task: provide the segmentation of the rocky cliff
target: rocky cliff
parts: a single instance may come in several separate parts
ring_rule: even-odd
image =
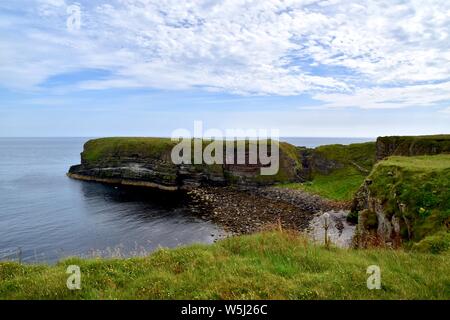
[[[375,242],[375,244],[386,243],[394,246],[406,241],[416,242],[439,231],[447,231],[450,227],[450,154],[427,156],[405,157],[394,156],[378,162],[355,196],[352,211],[358,215],[358,224],[356,241],[359,246],[365,246]]]
[[[171,159],[171,151],[177,143],[165,138],[103,138],[88,141],[85,145],[81,157],[81,164],[70,167],[68,175],[73,178],[107,183],[154,187],[167,190],[190,189],[197,186],[208,184],[223,184],[268,185],[278,182],[295,181],[300,179],[299,175],[302,165],[296,147],[284,142],[279,143],[279,172],[274,175],[261,175],[261,168],[265,166],[259,161],[255,164],[249,164],[250,148],[246,147],[245,164],[226,164],[225,157],[222,164],[207,165],[203,164],[174,164]],[[237,155],[237,144],[235,143],[235,156]],[[207,144],[203,143],[203,150]],[[224,158],[226,153],[224,149]]]

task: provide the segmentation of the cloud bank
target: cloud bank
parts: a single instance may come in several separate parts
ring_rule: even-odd
[[[133,0],[97,1],[40,0],[36,1],[17,1],[0,5],[0,85],[13,90],[42,90],[52,83],[52,89],[67,90],[96,90],[116,88],[143,88],[176,90],[197,89],[243,95],[274,95],[287,96],[307,94],[327,107],[395,108],[450,105],[450,2],[434,0],[427,1],[405,0],[350,1],[346,0],[193,0],[189,1],[167,0]],[[81,26],[79,30],[71,31],[67,29],[68,9],[72,5],[80,6]],[[65,75],[70,79],[55,85],[51,80]],[[77,79],[69,76],[84,70],[88,74]],[[103,71],[102,76],[88,76],[91,70]]]

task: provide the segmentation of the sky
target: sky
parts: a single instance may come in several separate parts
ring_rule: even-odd
[[[281,136],[324,137],[374,137],[382,135],[405,135],[450,133],[450,1],[382,0],[377,1],[339,0],[99,0],[22,0],[10,1],[0,0],[0,137],[99,136],[170,136],[174,129],[183,128],[193,131],[195,120],[203,121],[204,129],[278,129]]]

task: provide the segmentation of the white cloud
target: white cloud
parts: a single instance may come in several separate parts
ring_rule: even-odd
[[[433,105],[449,98],[448,80],[450,73],[450,1],[429,0],[426,4],[419,0],[399,1],[385,0],[351,1],[327,0],[230,0],[226,1],[204,0],[179,1],[175,0],[119,0],[108,2],[79,1],[82,9],[82,26],[80,32],[74,34],[65,30],[68,0],[40,0],[27,10],[10,3],[10,8],[24,13],[20,23],[17,16],[2,16],[0,27],[0,85],[23,89],[36,88],[51,76],[83,69],[106,69],[111,75],[104,79],[92,79],[78,83],[77,89],[90,89],[144,87],[171,89],[182,89],[196,87],[240,94],[291,95],[307,93],[333,107],[393,108],[397,107]]]
[[[423,85],[413,85],[401,87],[396,87],[384,88],[378,87],[358,89],[351,93],[347,94],[325,94],[323,93],[315,95],[314,98],[325,103],[324,107],[336,108],[355,107],[359,107],[367,109],[385,109],[411,107],[423,107],[436,105],[450,101],[450,82],[443,82],[443,83]]]

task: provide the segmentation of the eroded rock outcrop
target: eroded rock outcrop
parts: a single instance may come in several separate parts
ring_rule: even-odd
[[[440,154],[442,155],[407,157],[391,157],[378,163],[356,194],[353,202],[352,211],[357,220],[358,224],[355,241],[359,247],[374,244],[385,244],[393,246],[399,245],[403,241],[418,241],[437,232],[449,230],[450,224],[450,154]]]
[[[261,164],[261,160],[254,164],[249,164],[250,152],[248,148],[245,154],[245,164],[227,164],[225,159],[226,153],[224,149],[224,164],[174,164],[171,158],[172,148],[177,144],[169,139],[161,138],[105,138],[87,141],[81,156],[81,164],[70,167],[68,175],[73,178],[107,183],[154,187],[166,190],[191,189],[203,185],[225,185],[229,184],[254,185],[269,185],[278,182],[292,182],[301,180],[299,173],[302,166],[296,147],[283,142],[279,143],[279,171],[274,175],[261,175],[261,168],[269,166]],[[235,150],[235,159],[237,156],[237,150]]]
[[[391,246],[400,246],[401,238],[400,232],[401,226],[406,225],[408,220],[405,217],[405,221],[400,220],[396,211],[394,214],[387,214],[384,205],[384,200],[378,198],[372,194],[370,187],[372,180],[367,179],[363,185],[355,195],[352,208],[352,212],[357,213],[357,227],[354,242],[357,246],[364,247],[371,245],[387,244]],[[399,204],[399,209],[401,208],[401,204]]]

